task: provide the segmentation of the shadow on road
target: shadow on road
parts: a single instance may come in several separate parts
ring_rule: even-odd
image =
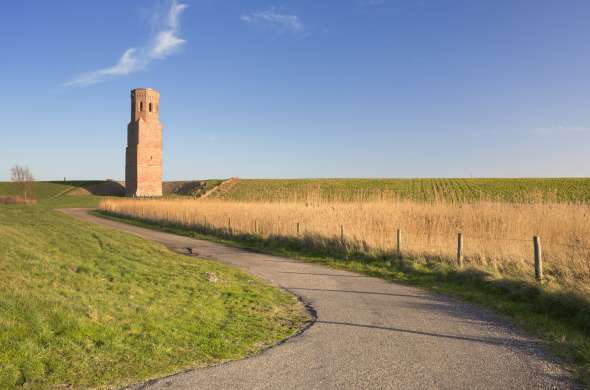
[[[533,344],[530,341],[522,342],[512,339],[508,340],[504,338],[493,338],[489,337],[485,338],[467,337],[468,336],[450,335],[414,330],[399,328],[374,325],[349,323],[348,322],[326,321],[319,320],[315,322],[319,324],[338,325],[383,330],[426,336],[451,339],[465,341],[483,343],[493,345],[497,345],[527,349]]]
[[[378,292],[364,291],[346,290],[328,289],[304,288],[292,287],[287,287],[289,290],[300,291],[298,290],[305,291],[331,292],[342,293],[365,294],[370,295],[382,295],[387,296],[402,297],[422,299],[432,299],[431,297],[427,296],[414,295],[391,293]]]

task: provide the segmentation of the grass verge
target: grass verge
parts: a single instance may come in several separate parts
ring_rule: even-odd
[[[34,388],[73,387],[111,388],[173,373],[186,368],[198,367],[247,356],[298,332],[307,319],[304,309],[295,297],[235,268],[211,261],[175,254],[163,246],[125,234],[78,221],[42,206],[16,206],[0,206],[0,365],[0,388]],[[218,281],[210,283],[208,274],[214,273]]]
[[[42,199],[37,203],[41,206],[52,209],[59,208],[93,208],[98,207],[100,202],[103,197],[94,195],[72,196],[66,195]]]
[[[547,342],[551,350],[570,368],[585,385],[590,385],[590,302],[587,296],[577,291],[569,290],[553,284],[538,284],[523,280],[498,277],[485,270],[472,267],[460,270],[453,266],[429,259],[410,257],[401,257],[380,253],[369,255],[365,253],[352,253],[337,240],[323,240],[308,236],[301,239],[276,236],[265,239],[253,234],[231,235],[226,229],[215,229],[199,225],[188,228],[173,224],[142,221],[134,218],[118,216],[97,210],[97,215],[144,227],[222,243],[321,264],[338,269],[342,269],[425,288],[481,305],[506,316],[525,331]]]

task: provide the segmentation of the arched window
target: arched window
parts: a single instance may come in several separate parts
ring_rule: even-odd
[[[140,102],[140,111],[143,111],[143,102]]]
[[[150,101],[149,106],[149,112],[152,112],[152,104]]]

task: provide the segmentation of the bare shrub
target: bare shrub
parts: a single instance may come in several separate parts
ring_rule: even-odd
[[[19,187],[21,193],[25,200],[34,199],[34,177],[30,169],[26,166],[14,165],[11,171],[11,181],[15,182]]]

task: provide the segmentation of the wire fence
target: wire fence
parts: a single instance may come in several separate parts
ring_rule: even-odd
[[[374,256],[397,254],[420,261],[424,258],[464,266],[474,265],[488,267],[499,273],[518,271],[542,279],[556,279],[567,282],[590,282],[590,235],[582,233],[589,230],[590,207],[565,205],[426,205],[409,203],[393,204],[260,204],[256,203],[170,200],[111,200],[102,203],[105,210],[146,220],[182,225],[191,228],[206,229],[229,235],[252,235],[260,239],[287,238],[295,243],[299,241],[326,250],[333,249],[345,254],[359,253]]]
[[[363,247],[370,249],[379,249],[395,253],[401,256],[409,254],[434,258],[454,264],[460,267],[471,264],[491,266],[496,272],[513,268],[529,270],[536,280],[541,281],[546,279],[546,269],[550,278],[590,280],[590,247],[579,245],[548,241],[541,242],[541,237],[533,236],[528,239],[511,237],[483,236],[471,236],[467,233],[458,232],[454,235],[444,233],[405,231],[404,229],[391,227],[389,236],[384,236],[384,242],[380,245]],[[333,226],[333,235],[326,235],[309,228],[302,222],[290,223],[281,223],[280,218],[273,222],[252,219],[246,224],[242,218],[233,219],[228,215],[226,224],[213,223],[204,216],[201,225],[211,228],[224,230],[229,235],[251,234],[263,238],[286,237],[303,239],[312,236],[320,237],[340,241],[342,245],[364,243],[363,237],[348,233],[345,225]],[[566,270],[562,267],[564,256],[570,263]],[[569,252],[556,248],[568,248]]]

